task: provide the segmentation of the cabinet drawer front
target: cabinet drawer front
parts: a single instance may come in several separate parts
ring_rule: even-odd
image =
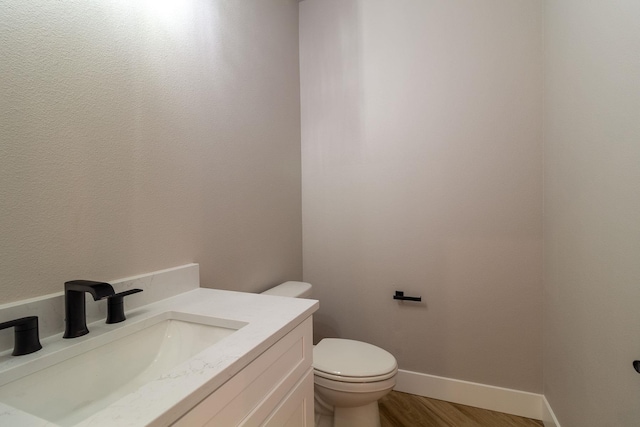
[[[173,425],[179,427],[216,426],[257,425],[258,420],[264,420],[312,366],[312,322],[309,318],[258,357],[232,378],[197,405]]]

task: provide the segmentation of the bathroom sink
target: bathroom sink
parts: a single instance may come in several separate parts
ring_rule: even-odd
[[[109,342],[22,377],[0,387],[0,402],[60,426],[72,426],[136,390],[149,382],[180,374],[189,368],[178,369],[179,365],[243,327],[246,323],[176,312],[166,312],[132,327],[123,326],[120,330],[106,333],[115,335]]]

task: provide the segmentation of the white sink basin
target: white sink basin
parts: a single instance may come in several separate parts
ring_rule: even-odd
[[[119,331],[110,332],[104,336],[114,334],[113,340],[75,356],[6,384],[0,387],[0,402],[61,426],[72,426],[106,407],[149,382],[160,379],[165,375],[180,375],[180,370],[172,371],[177,366],[243,327],[246,323],[174,312],[167,312],[145,321],[142,329],[136,324],[128,334],[125,326]]]

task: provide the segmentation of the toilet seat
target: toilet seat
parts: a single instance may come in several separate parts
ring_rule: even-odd
[[[351,383],[367,383],[384,381],[395,376],[397,372],[397,363],[393,355],[374,345],[354,340],[327,338],[320,341],[313,349],[313,366],[315,375],[332,381]]]
[[[324,378],[324,379],[338,382],[351,383],[367,383],[384,381],[395,376],[397,373],[397,369],[384,375],[369,377],[351,377],[345,376],[333,375],[314,369],[314,375],[317,377]]]
[[[354,382],[336,381],[315,375],[314,378],[314,384],[328,389],[346,393],[373,393],[392,389],[396,383],[395,375],[384,380],[372,382]]]

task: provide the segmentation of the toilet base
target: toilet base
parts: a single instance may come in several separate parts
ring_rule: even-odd
[[[316,394],[314,399],[315,413],[315,427],[381,427],[378,402],[378,400],[363,406],[353,407],[332,407],[325,402]]]
[[[336,381],[324,378],[316,372],[314,376],[314,397],[316,414],[324,416],[332,415],[333,421],[333,427],[380,427],[378,401],[392,390],[396,383],[395,371],[393,376],[381,381],[365,383],[353,383]]]
[[[314,396],[314,427],[334,427],[333,415],[334,415],[333,407],[332,407],[321,400],[316,393]]]
[[[334,427],[380,427],[380,421],[378,403],[379,402],[375,401],[367,405],[356,407],[350,407],[344,408],[338,407],[334,407]]]

